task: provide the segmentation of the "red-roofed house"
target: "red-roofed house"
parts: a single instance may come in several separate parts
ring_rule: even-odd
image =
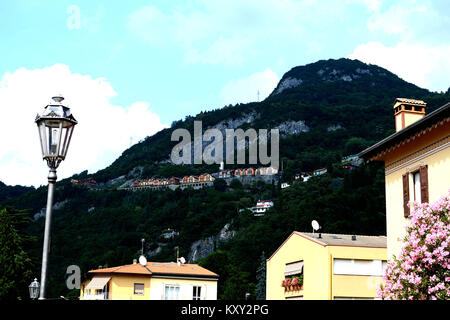
[[[88,271],[89,279],[82,284],[80,292],[80,300],[217,300],[217,287],[218,275],[196,264],[188,264],[169,262],[147,262],[144,266],[134,261],[133,264],[109,268]]]

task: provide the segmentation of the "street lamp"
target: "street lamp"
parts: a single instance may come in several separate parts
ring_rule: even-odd
[[[55,185],[57,179],[56,170],[61,162],[65,159],[74,128],[77,122],[72,115],[69,107],[63,105],[62,102],[65,99],[61,96],[54,96],[51,103],[47,105],[41,115],[38,114],[35,120],[38,127],[42,154],[43,159],[47,161],[48,168],[50,168],[48,178],[48,192],[46,212],[44,238],[41,275],[41,282],[39,299],[45,299],[46,287],[46,279],[48,260],[48,255],[50,247],[50,238],[51,220],[53,201],[53,197]]]
[[[35,299],[37,299],[39,295],[39,291],[40,285],[36,278],[35,278],[33,282],[29,285],[29,288],[30,298],[34,300]]]

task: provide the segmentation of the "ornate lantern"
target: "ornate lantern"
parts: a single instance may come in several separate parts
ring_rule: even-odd
[[[29,285],[29,288],[30,298],[34,300],[35,298],[36,300],[39,296],[39,291],[40,285],[36,278],[35,278],[33,282]]]
[[[65,159],[73,132],[74,127],[77,123],[71,112],[69,107],[63,105],[62,102],[65,99],[61,96],[55,96],[50,104],[46,106],[42,114],[37,116],[35,120],[38,127],[40,139],[42,155],[43,159],[47,161],[48,166],[53,169],[56,169],[61,161]]]

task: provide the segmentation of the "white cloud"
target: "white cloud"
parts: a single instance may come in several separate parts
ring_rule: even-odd
[[[369,12],[377,12],[381,9],[382,5],[382,1],[380,0],[347,0],[348,3],[355,3],[362,4],[366,6],[366,11]]]
[[[404,38],[411,38],[414,34],[414,24],[418,24],[415,22],[424,18],[424,14],[427,10],[427,7],[423,5],[419,6],[415,6],[414,3],[399,3],[391,6],[386,10],[382,12],[378,11],[371,15],[367,22],[368,29],[371,31],[382,31],[388,34],[395,34],[400,35]]]
[[[354,50],[348,57],[352,59],[357,59],[366,63],[375,64],[385,68],[407,81],[415,84],[421,87],[436,91],[446,91],[450,85],[450,61],[448,58],[450,55],[450,45],[431,46],[418,43],[401,42],[393,46],[386,46],[379,42],[370,42],[357,46]]]
[[[448,29],[450,28],[450,17],[448,13],[450,9],[450,5],[448,1],[423,0],[419,1],[415,0],[398,0],[386,2],[376,10],[371,11],[366,23],[368,30],[377,35],[387,36],[393,39],[398,39],[401,41],[413,41],[430,44],[441,44],[448,41],[449,37]],[[352,0],[355,1],[366,1],[364,0]]]
[[[217,64],[232,65],[239,65],[244,63],[251,55],[256,55],[255,51],[247,40],[244,38],[238,36],[233,38],[220,38],[214,42],[211,46],[203,50],[193,48],[187,49],[185,57],[186,61],[190,63],[203,63],[217,65]],[[245,51],[245,55],[241,54]]]
[[[425,0],[421,1],[409,0],[401,0],[394,2],[386,2],[382,10],[381,5],[371,13],[367,21],[367,28],[375,35],[381,35],[382,39],[391,40],[389,45],[384,41],[373,41],[358,45],[348,57],[358,59],[367,63],[377,64],[389,70],[402,78],[419,86],[435,91],[446,91],[450,85],[450,59],[450,47],[448,40],[448,30],[450,26],[450,19],[447,14],[449,7],[448,1],[441,2]],[[366,0],[353,0],[357,2]]]
[[[266,68],[264,71],[255,73],[245,78],[230,81],[221,91],[222,100],[224,105],[240,103],[245,103],[257,101],[258,97],[258,90],[260,102],[261,101],[266,98],[274,89],[279,81],[279,77],[270,68]]]
[[[110,100],[117,95],[109,82],[102,78],[95,79],[87,75],[72,73],[67,65],[57,64],[52,66],[33,70],[21,68],[11,73],[4,74],[0,81],[0,103],[2,110],[0,121],[0,180],[8,184],[35,185],[47,184],[48,169],[41,157],[38,133],[34,120],[37,113],[41,113],[53,95],[61,93],[66,98],[65,102],[71,109],[73,114],[78,121],[67,156],[58,169],[58,179],[65,178],[87,169],[94,172],[107,166],[129,147],[131,137],[135,142],[168,126],[161,123],[158,115],[152,112],[147,102],[136,102],[126,107],[112,104]]]
[[[130,31],[143,39],[153,46],[159,46],[164,45],[169,42],[174,38],[176,30],[175,29],[177,24],[174,17],[168,16],[164,14],[157,8],[153,6],[144,6],[130,14],[128,18],[127,27]]]
[[[315,14],[311,1],[275,0],[251,0],[247,1],[235,0],[224,1],[208,0],[200,0],[195,2],[195,6],[177,7],[169,13],[165,13],[152,5],[144,6],[136,10],[129,15],[127,25],[129,31],[147,42],[150,46],[159,46],[168,45],[179,46],[184,52],[185,60],[190,63],[218,64],[219,63],[240,65],[254,57],[266,47],[278,43],[283,43],[283,39],[287,40],[298,39],[306,32],[305,21]]]

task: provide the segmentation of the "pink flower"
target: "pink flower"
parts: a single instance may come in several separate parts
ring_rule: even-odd
[[[411,220],[406,229],[407,233],[404,239],[404,245],[398,257],[389,262],[383,278],[386,284],[384,288],[378,291],[378,295],[385,299],[450,299],[450,250],[448,241],[450,232],[450,189],[448,194],[431,205],[414,203],[411,207]]]

